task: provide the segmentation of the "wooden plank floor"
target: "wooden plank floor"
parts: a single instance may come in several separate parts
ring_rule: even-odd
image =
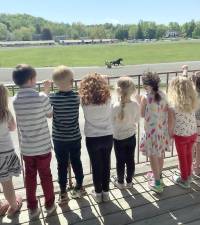
[[[115,188],[111,182],[111,189],[110,194],[111,200],[106,203],[97,204],[93,199],[90,194],[92,186],[86,188],[87,194],[84,198],[77,200],[70,199],[68,206],[62,209],[59,206],[56,213],[50,217],[46,218],[46,216],[43,202],[43,196],[39,196],[39,207],[41,208],[42,212],[39,219],[31,222],[30,223],[25,201],[20,214],[16,216],[13,220],[8,219],[7,216],[0,218],[0,224],[5,225],[9,224],[40,225],[60,225],[64,224],[87,225],[99,225],[103,224],[110,225],[124,225],[128,224],[139,225],[172,225],[177,224],[200,225],[200,178],[194,176],[191,188],[192,189],[186,190],[179,187],[173,183],[172,178],[173,172],[177,169],[169,169],[164,171],[164,181],[166,186],[162,194],[158,195],[148,189],[148,184],[144,175],[139,175],[134,178],[134,187],[130,190],[120,190]],[[56,199],[58,199],[58,193],[56,193]],[[23,189],[20,193],[24,193]],[[2,198],[2,193],[0,197]]]

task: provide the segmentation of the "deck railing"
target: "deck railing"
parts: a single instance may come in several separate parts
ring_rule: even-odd
[[[170,80],[179,75],[182,75],[182,71],[166,71],[168,72],[164,72],[158,73],[161,79],[161,87],[167,94]],[[137,144],[135,154],[135,158],[136,164],[138,164],[148,162],[148,158],[141,155],[139,151],[139,144],[141,136],[141,127],[139,122],[138,126],[137,135]],[[137,74],[139,75],[128,75],[128,76],[133,78],[134,82],[137,87],[137,90],[138,94],[141,94],[143,90],[142,84],[141,80],[142,74]],[[108,76],[107,78],[110,86],[113,89],[117,80],[120,76]],[[9,84],[5,86],[7,86],[10,92],[10,95],[13,96],[15,95],[19,88],[15,85],[13,84]],[[173,142],[171,145],[171,151],[165,154],[165,158],[170,158],[176,156],[176,153]],[[69,186],[72,187],[72,172],[70,164],[69,165]],[[81,80],[74,80],[73,87],[77,91],[79,87],[79,84]],[[43,89],[43,84],[42,82],[38,82],[36,86],[36,87],[38,91],[42,91]],[[189,70],[187,75],[193,75],[196,71],[200,71],[198,70]],[[57,89],[52,82],[51,90],[53,91],[57,90]],[[89,167],[90,168],[89,173],[84,174],[86,175],[91,174],[91,163]],[[21,157],[21,162],[23,166],[23,161]],[[23,180],[24,178],[24,170],[23,172]],[[19,146],[20,149],[20,144]],[[89,156],[88,159],[89,161]],[[20,139],[19,142],[20,143]]]

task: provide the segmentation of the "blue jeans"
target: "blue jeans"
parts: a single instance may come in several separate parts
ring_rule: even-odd
[[[67,173],[69,161],[70,160],[75,176],[76,182],[76,187],[81,189],[82,185],[84,176],[83,173],[83,169],[81,159],[81,140],[71,141],[65,142],[53,140],[55,153],[58,165],[58,181],[60,186],[61,192],[65,192],[66,191],[67,181]]]

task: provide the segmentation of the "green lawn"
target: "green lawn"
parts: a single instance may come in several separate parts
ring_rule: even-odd
[[[25,63],[40,67],[45,66],[55,66],[60,64],[64,64],[70,66],[99,66],[104,65],[105,60],[111,60],[119,57],[124,59],[124,64],[129,65],[133,64],[156,63],[166,62],[187,61],[200,60],[200,42],[191,42],[189,41],[187,42],[148,43],[144,44],[124,44],[102,45],[92,45],[70,46],[63,47],[63,46],[48,47],[18,48],[0,48],[0,67],[12,67],[20,63]]]

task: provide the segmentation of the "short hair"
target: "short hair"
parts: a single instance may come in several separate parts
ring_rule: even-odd
[[[27,82],[35,77],[36,77],[36,71],[32,66],[25,64],[21,64],[17,65],[12,74],[12,77],[15,84],[19,86],[22,86],[27,83]]]
[[[63,65],[59,65],[61,66],[56,67],[53,72],[52,78],[55,83],[56,84],[57,84],[64,81],[73,81],[73,78],[74,74],[72,70],[68,67]]]

